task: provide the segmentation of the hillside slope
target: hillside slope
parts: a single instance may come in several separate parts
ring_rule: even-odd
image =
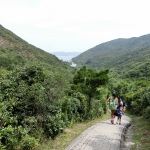
[[[96,46],[86,51],[73,59],[73,63],[74,62],[78,65],[85,65],[90,68],[97,69],[102,69],[109,68],[124,78],[129,77],[136,78],[138,77],[143,78],[147,77],[150,73],[150,34],[149,34],[138,37],[135,37],[127,39],[116,39]]]
[[[61,74],[65,76],[69,76],[71,71],[74,69],[72,68],[58,59],[56,56],[42,50],[28,43],[19,37],[9,30],[0,25],[0,63],[1,69],[4,69],[11,70],[17,67],[27,65],[36,64],[40,65],[48,70],[52,73],[54,73]]]

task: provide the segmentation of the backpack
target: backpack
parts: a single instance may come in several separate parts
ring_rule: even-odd
[[[120,110],[118,109],[117,108],[114,114],[115,116],[119,116],[120,114]]]
[[[117,100],[113,99],[115,100],[110,99],[109,104],[109,109],[112,110],[116,110],[116,106],[115,101]]]

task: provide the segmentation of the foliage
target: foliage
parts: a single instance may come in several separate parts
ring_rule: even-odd
[[[101,100],[101,104],[103,108],[104,113],[106,114],[107,112],[107,105],[106,100],[108,96],[109,91],[107,87],[103,86],[102,86],[98,88],[97,89],[98,93],[99,91],[99,98],[97,98]]]
[[[34,147],[38,146],[38,142],[35,138],[30,136],[25,128],[21,127],[23,126],[14,127],[10,125],[6,126],[8,127],[3,127],[1,130],[0,138],[1,142],[1,144],[6,145],[2,147],[5,149],[12,150],[18,149],[27,150],[28,150]]]
[[[78,64],[79,71],[71,67],[65,62],[60,61],[54,56],[29,44],[10,31],[1,26],[0,27],[0,149],[32,149],[38,146],[39,143],[43,141],[43,138],[50,138],[55,139],[56,136],[63,132],[66,126],[71,126],[75,123],[100,117],[107,112],[106,99],[110,93],[110,92],[115,91],[118,97],[123,98],[127,105],[127,109],[134,114],[143,115],[146,119],[150,119],[150,68],[149,70],[150,35],[146,35],[138,38],[124,39],[119,39],[101,44],[80,55],[73,59],[74,62]]]
[[[134,114],[130,115],[130,116],[132,120],[132,142],[135,143],[131,146],[130,150],[140,149],[141,150],[149,150],[150,146],[150,124],[149,120],[146,119],[145,116],[133,115]]]
[[[89,101],[88,102],[88,107],[90,110],[91,102],[92,97],[93,97],[98,94],[97,89],[99,86],[106,85],[108,81],[108,75],[107,75],[109,70],[99,71],[101,72],[96,72],[90,69],[86,69],[85,65],[84,67],[80,69],[74,77],[73,80],[73,85],[71,86],[72,90],[74,90],[78,92],[80,92],[88,96]]]
[[[6,131],[10,129],[12,130],[12,136],[11,136],[5,140],[9,141],[6,144],[2,142],[1,145],[8,148],[8,146],[13,137],[14,141],[11,147],[17,147],[17,148],[21,147],[27,149],[34,146],[34,145],[45,137],[49,137],[53,138],[63,131],[64,127],[64,123],[62,119],[61,109],[59,103],[58,104],[59,99],[63,98],[65,90],[69,89],[69,82],[71,82],[75,69],[71,67],[54,56],[34,46],[29,44],[25,41],[10,31],[6,29],[0,25],[0,95],[0,120],[0,127]],[[23,136],[24,130],[26,131],[26,135],[23,139],[22,136],[19,143],[17,131]],[[1,139],[3,139],[5,135],[1,135]],[[16,145],[15,139],[18,143]],[[20,126],[20,131],[15,129],[19,129]]]
[[[141,100],[143,101],[141,101],[141,105],[142,115],[147,119],[149,119],[150,117],[150,86],[149,86],[147,87],[146,88],[144,92],[143,92]]]
[[[0,66],[9,70],[12,70],[13,68],[13,64],[12,66],[13,62],[10,58],[5,57],[1,56],[0,57]]]
[[[86,119],[90,119],[94,118],[98,116],[100,116],[105,112],[106,114],[106,105],[105,103],[106,97],[101,95],[101,97],[99,96],[100,94],[98,90],[97,89],[101,86],[105,86],[108,82],[108,75],[107,75],[109,70],[105,70],[98,72],[93,71],[95,70],[88,69],[87,70],[85,66],[84,67],[77,71],[77,72],[73,79],[73,83],[71,86],[72,93],[81,93],[87,97],[86,101],[79,101],[82,102],[82,109],[79,108],[80,113],[81,116],[81,113],[83,117],[86,117]],[[84,111],[80,111],[80,110],[84,109],[82,110]],[[80,115],[81,119],[84,119],[81,117]]]
[[[64,89],[65,84],[64,83],[65,80],[60,75],[56,76],[51,76],[45,74],[43,69],[39,67],[35,66],[30,66],[29,68],[25,68],[20,70],[18,69],[11,73],[1,79],[0,84],[1,82],[0,91],[1,95],[0,99],[1,103],[0,108],[1,106],[1,122],[0,124],[2,128],[1,131],[1,139],[4,139],[6,133],[7,135],[7,130],[12,136],[6,139],[8,143],[2,142],[3,146],[6,143],[7,147],[13,147],[17,146],[18,138],[18,131],[19,127],[26,131],[26,137],[24,137],[22,131],[19,133],[21,137],[20,142],[21,140],[20,146],[23,144],[26,148],[24,149],[28,149],[28,147],[33,147],[37,141],[39,137],[33,133],[38,131],[40,126],[42,129],[44,134],[49,137],[53,138],[63,131],[64,125],[63,120],[61,120],[61,111],[57,101],[62,97]],[[12,139],[16,140],[16,143],[14,140],[11,144]],[[31,145],[27,145],[29,141]],[[63,92],[59,92],[59,90],[62,91]],[[9,131],[10,128],[10,132]]]
[[[56,136],[63,132],[64,128],[67,126],[72,126],[74,123],[83,121],[88,119],[92,119],[101,116],[104,112],[104,101],[98,96],[100,92],[96,89],[101,85],[106,85],[108,80],[108,70],[98,72],[92,71],[94,70],[81,69],[73,79],[73,75],[76,73],[76,69],[61,61],[54,56],[29,44],[10,31],[1,26],[0,27],[0,95],[0,112],[1,116],[0,129],[1,148],[12,149],[31,149],[35,147],[45,138],[49,138],[55,139]],[[78,80],[82,81],[86,76],[86,83],[79,84]],[[74,89],[70,89],[70,83],[73,83]]]
[[[45,68],[47,72],[49,72],[53,74],[60,74],[65,77],[66,77],[67,80],[71,81],[75,68],[71,67],[67,64],[61,61],[56,57],[55,56],[30,44],[29,44],[25,41],[16,35],[12,32],[0,25],[0,70],[3,69],[7,70],[8,71],[14,70],[17,68],[22,68],[27,66],[39,64],[42,68]]]
[[[80,100],[74,97],[65,97],[63,101],[60,103],[62,103],[61,105],[62,113],[62,117],[64,121],[66,124],[67,125],[77,122],[80,122],[82,118],[80,118],[81,113],[80,110],[82,106],[81,107],[81,103]]]
[[[149,85],[150,83],[147,81],[143,80],[139,81],[135,81],[135,82],[127,80],[126,82],[124,79],[124,85],[123,83],[121,87],[120,85],[121,96],[127,105],[128,110],[132,112],[132,114],[135,114],[142,115],[147,118],[149,118],[149,104],[150,106],[149,98],[150,94],[149,96],[150,89]],[[120,83],[122,83],[121,81]],[[125,85],[127,86],[124,86]]]

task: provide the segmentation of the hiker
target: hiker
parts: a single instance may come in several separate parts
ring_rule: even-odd
[[[121,106],[120,104],[117,109],[118,113],[117,118],[117,122],[115,123],[121,125],[121,120],[123,112],[123,102]]]
[[[118,109],[121,105],[122,107],[122,112],[124,115],[125,109],[125,103],[122,99],[121,97],[118,101],[118,106],[117,107]]]
[[[113,92],[111,98],[110,96],[107,100],[107,103],[109,103],[109,108],[111,111],[111,123],[114,124],[114,118],[115,118],[114,114],[117,108],[118,103],[118,99],[115,92]]]
[[[123,106],[123,102],[121,98],[120,98],[118,102],[118,106],[119,105]]]

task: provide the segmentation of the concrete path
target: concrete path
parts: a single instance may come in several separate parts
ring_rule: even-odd
[[[123,133],[128,125],[130,124],[131,120],[130,118],[124,115],[123,114],[122,121],[121,125],[115,124],[111,124],[110,121],[111,120],[107,120],[99,123],[93,126],[92,126],[86,130],[71,143],[65,150],[120,150]],[[115,118],[115,122],[116,124],[116,120]]]

